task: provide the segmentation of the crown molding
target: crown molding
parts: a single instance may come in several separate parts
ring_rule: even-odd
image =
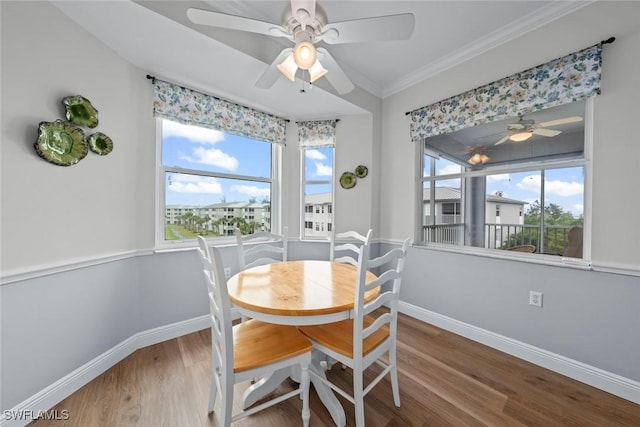
[[[513,21],[508,25],[481,38],[450,54],[440,58],[430,64],[407,75],[394,83],[383,88],[382,93],[382,99],[386,98],[469,60],[486,52],[506,43],[593,3],[598,0],[589,0],[587,1],[563,2],[553,2],[547,6]]]

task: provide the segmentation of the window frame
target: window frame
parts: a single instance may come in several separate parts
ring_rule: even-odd
[[[593,134],[594,112],[594,97],[585,99],[584,124],[584,150],[582,159],[559,160],[535,163],[529,163],[516,166],[495,166],[488,170],[477,170],[445,175],[434,175],[424,176],[425,157],[431,155],[425,152],[425,144],[423,140],[416,144],[416,161],[415,165],[416,175],[414,217],[414,239],[415,245],[448,252],[464,253],[498,258],[517,259],[538,263],[556,265],[566,265],[583,268],[589,268],[591,264],[592,206],[593,176]],[[426,182],[435,182],[441,180],[460,179],[462,183],[467,178],[505,173],[516,173],[532,171],[539,171],[572,167],[582,167],[584,171],[584,182],[583,199],[584,203],[583,214],[584,222],[583,255],[581,259],[542,254],[530,254],[511,251],[464,245],[460,245],[423,241],[422,237],[423,217],[423,189]]]
[[[270,178],[231,174],[223,172],[215,172],[162,165],[162,145],[163,141],[162,124],[163,120],[170,120],[156,117],[156,196],[155,247],[159,250],[166,250],[174,248],[187,248],[198,247],[197,239],[171,240],[164,240],[166,201],[166,173],[180,173],[208,177],[228,179],[265,183],[269,183],[271,188],[270,218],[272,231],[279,233],[281,229],[281,214],[282,210],[281,189],[281,178],[282,148],[279,144],[263,141],[266,144],[270,144],[271,153]],[[217,244],[236,244],[235,236],[219,236],[217,237],[206,237],[206,241],[213,241]]]
[[[328,241],[330,236],[325,237],[321,236],[306,236],[305,226],[306,218],[305,189],[307,185],[329,185],[331,189],[330,208],[322,210],[324,215],[330,215],[331,219],[327,228],[332,228],[333,221],[335,217],[335,162],[336,146],[326,146],[324,147],[301,147],[300,150],[300,211],[300,241]],[[330,179],[324,180],[306,180],[306,150],[318,149],[319,148],[326,148],[332,150],[332,175]],[[315,214],[316,210],[312,204],[311,213]]]

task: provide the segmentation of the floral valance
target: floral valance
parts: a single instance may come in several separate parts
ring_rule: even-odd
[[[337,120],[325,120],[321,121],[311,121],[297,122],[299,143],[301,148],[320,147],[331,147],[335,146],[335,131]]]
[[[411,112],[410,134],[413,141],[421,141],[426,138],[482,124],[585,99],[600,94],[602,42],[593,46],[570,54],[538,66]]]
[[[193,125],[219,130],[233,134],[284,145],[286,138],[286,120],[278,117],[183,87],[154,78],[154,116],[161,117],[184,124]]]

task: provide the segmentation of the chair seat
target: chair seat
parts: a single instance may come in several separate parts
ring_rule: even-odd
[[[349,358],[353,358],[353,319],[346,320],[322,325],[304,326],[298,328],[305,336],[319,344]],[[389,327],[385,325],[374,332],[363,341],[363,356],[367,354],[389,337]],[[364,316],[364,327],[371,325],[375,319],[369,316]]]
[[[293,326],[281,325],[266,323],[251,319],[233,326],[234,346],[234,372],[241,372],[290,358],[311,351],[313,345]]]

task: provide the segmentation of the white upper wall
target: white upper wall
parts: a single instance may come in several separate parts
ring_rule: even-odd
[[[24,273],[109,256],[118,255],[154,248],[156,208],[156,124],[152,114],[152,84],[145,78],[146,73],[162,75],[162,70],[142,70],[132,65],[47,2],[1,2],[2,19],[1,180],[0,184],[1,204],[0,262],[3,276]],[[341,117],[336,129],[337,140],[335,170],[336,176],[361,164],[369,166],[370,174],[353,189],[345,191],[336,185],[334,222],[339,230],[376,228],[375,182],[380,177],[374,147],[380,146],[381,100],[358,88],[347,96],[347,100],[371,113]],[[39,122],[64,119],[63,97],[78,94],[87,97],[99,111],[99,126],[85,133],[100,131],[111,137],[114,143],[113,152],[103,157],[91,152],[77,164],[69,167],[56,166],[38,157],[33,147]],[[300,153],[295,122],[288,125],[287,145],[283,150],[282,175],[283,225],[288,225],[291,237],[300,236]]]
[[[155,158],[154,124],[151,114],[151,87],[142,71],[133,67],[46,2],[2,2],[1,189],[1,261],[3,273],[39,268],[135,250],[149,240],[153,241],[153,230],[147,226],[153,217],[141,217],[153,205],[154,193],[153,186]],[[76,165],[65,167],[54,165],[38,157],[34,149],[39,122],[64,119],[63,97],[77,94],[87,97],[99,111],[97,128],[84,130],[86,135],[99,130],[111,137],[114,144],[113,152],[106,156],[99,156],[91,152]]]
[[[637,225],[637,214],[640,210],[640,198],[633,196],[640,165],[640,146],[636,134],[637,120],[640,115],[640,85],[637,75],[640,63],[640,2],[597,2],[541,28],[384,100],[383,105],[381,200],[385,201],[380,211],[380,237],[398,239],[414,235],[414,219],[417,147],[409,139],[409,118],[404,113],[508,76],[597,43],[612,36],[616,37],[615,43],[603,47],[602,95],[595,98],[593,182],[593,206],[592,259],[594,263],[636,269],[640,268],[640,229]]]

